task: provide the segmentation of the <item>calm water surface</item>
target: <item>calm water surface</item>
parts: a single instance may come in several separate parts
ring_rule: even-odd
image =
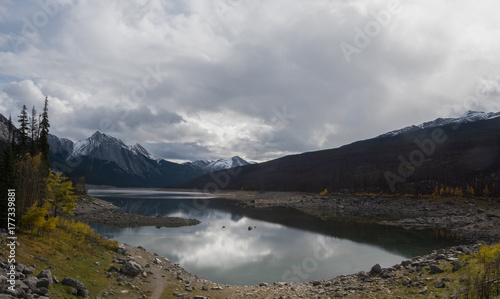
[[[409,230],[353,221],[323,221],[290,209],[279,209],[259,210],[240,207],[233,201],[207,197],[199,193],[163,191],[146,189],[115,189],[113,190],[90,190],[89,193],[96,197],[112,202],[121,208],[121,212],[135,213],[150,216],[172,216],[198,219],[202,223],[195,226],[176,228],[158,228],[154,227],[120,228],[92,225],[98,233],[127,244],[143,247],[162,256],[169,258],[171,262],[178,263],[191,273],[218,283],[227,284],[253,285],[263,282],[271,283],[275,281],[299,282],[311,280],[332,278],[339,275],[356,273],[360,271],[369,271],[374,264],[378,263],[383,267],[388,267],[414,256],[429,253],[433,250],[458,244],[458,240],[449,237],[439,231],[429,230]]]

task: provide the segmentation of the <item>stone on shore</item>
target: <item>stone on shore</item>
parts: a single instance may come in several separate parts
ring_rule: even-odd
[[[433,274],[443,273],[444,271],[442,269],[435,265],[430,265],[430,273]]]
[[[120,268],[120,272],[125,275],[130,276],[136,276],[144,271],[142,267],[137,263],[133,261],[128,261]]]
[[[370,275],[373,276],[379,275],[382,271],[381,265],[377,264],[373,266],[370,271]]]
[[[72,287],[76,289],[76,295],[79,296],[83,297],[85,298],[89,296],[89,293],[87,289],[86,285],[75,279],[68,277],[67,277],[63,279],[61,283],[64,285]]]
[[[52,275],[50,270],[42,270],[37,276],[38,279],[41,279],[46,278],[48,281],[49,285],[52,285],[54,283]]]

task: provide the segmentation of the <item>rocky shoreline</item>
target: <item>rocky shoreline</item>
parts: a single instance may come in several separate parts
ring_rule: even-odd
[[[90,215],[80,218],[85,221],[103,225],[123,228],[128,227],[150,226],[161,227],[177,227],[197,225],[201,221],[194,219],[188,219],[176,217],[164,217],[160,216],[154,217],[149,217],[141,215],[126,213],[110,213],[112,214],[101,215]]]
[[[368,196],[335,195],[325,196],[297,193],[275,192],[224,192],[220,196],[239,200],[241,205],[262,209],[280,207],[292,208],[323,219],[355,219],[375,221],[380,224],[410,228],[437,228],[446,230],[467,243],[495,243],[500,242],[500,200],[491,198],[483,199],[443,198],[439,199],[408,197],[386,197],[374,195]]]
[[[76,207],[74,211],[75,218],[81,221],[116,227],[135,227],[144,226],[167,227],[176,227],[197,225],[201,221],[194,219],[188,219],[176,217],[164,217],[160,216],[154,217],[149,217],[141,215],[128,213],[117,213],[118,207],[106,201],[96,198],[86,195],[88,196],[80,196]]]

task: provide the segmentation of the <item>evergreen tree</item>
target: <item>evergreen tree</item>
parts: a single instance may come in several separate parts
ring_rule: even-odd
[[[43,162],[45,167],[46,177],[48,177],[50,172],[50,163],[49,159],[50,151],[50,147],[48,141],[49,128],[50,126],[48,116],[48,98],[46,97],[45,99],[43,111],[41,116],[41,120],[39,126],[40,135],[39,136],[40,152],[42,155]]]
[[[33,105],[31,117],[29,118],[30,124],[29,133],[30,141],[30,152],[32,156],[35,155],[39,152],[38,141],[39,126],[37,118],[37,112],[35,107]]]
[[[19,143],[18,148],[19,148],[18,152],[20,156],[23,156],[26,152],[27,154],[28,144],[27,146],[28,140],[29,120],[28,118],[27,109],[25,105],[23,105],[19,116],[18,117],[18,121],[20,125],[18,129],[19,133]]]

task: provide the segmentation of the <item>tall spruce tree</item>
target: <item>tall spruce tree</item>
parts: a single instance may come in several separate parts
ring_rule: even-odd
[[[20,115],[18,117],[19,126],[18,130],[19,134],[18,155],[22,156],[28,152],[28,136],[29,124],[29,120],[27,112],[27,108],[24,104],[21,109]]]
[[[30,143],[30,153],[32,156],[37,154],[40,150],[38,145],[39,143],[38,137],[39,129],[38,119],[37,115],[37,111],[35,107],[33,105],[31,116],[29,119],[30,123],[29,131]]]
[[[39,126],[40,135],[39,136],[40,152],[42,155],[42,157],[45,168],[46,173],[45,174],[48,178],[50,171],[50,163],[49,159],[50,151],[50,147],[48,141],[49,128],[50,126],[48,116],[48,98],[46,97],[45,99],[43,111],[41,116],[41,120]]]

